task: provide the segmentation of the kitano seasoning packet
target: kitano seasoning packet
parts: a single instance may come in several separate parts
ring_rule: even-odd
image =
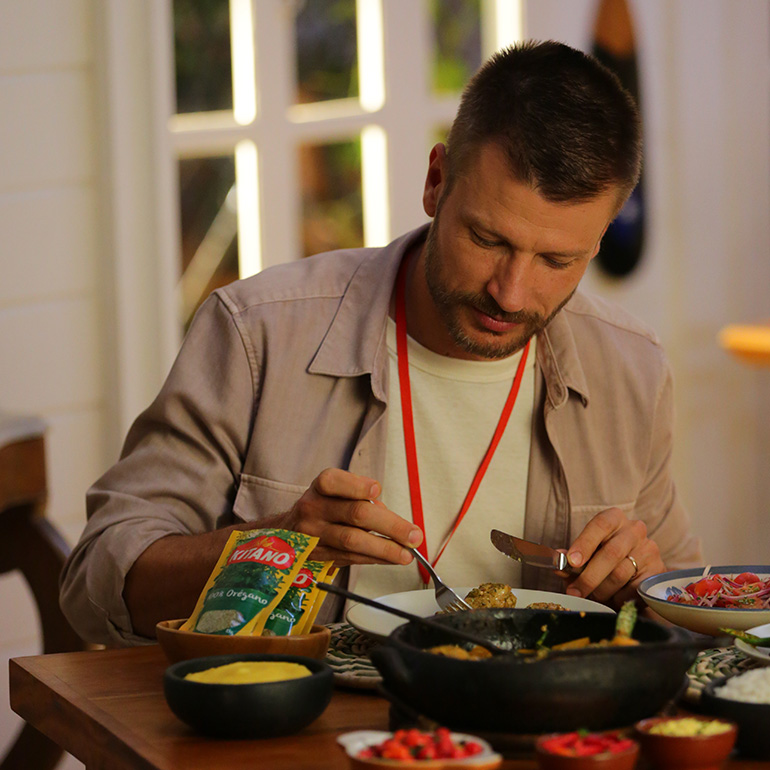
[[[267,528],[247,531],[234,531],[230,536],[225,547],[200,596],[191,617],[181,626],[182,630],[224,635],[261,634],[267,620],[293,582],[319,538],[288,530]]]
[[[309,632],[310,628],[306,622],[311,612],[316,605],[320,606],[326,596],[325,592],[320,592],[315,581],[325,581],[328,571],[333,568],[333,561],[326,562],[307,560],[284,595],[279,603],[270,615],[264,627],[263,634],[268,635],[294,635]]]

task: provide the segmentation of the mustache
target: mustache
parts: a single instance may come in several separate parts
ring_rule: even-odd
[[[497,320],[507,323],[516,323],[532,325],[538,325],[542,323],[542,319],[539,313],[532,313],[525,310],[510,312],[504,311],[494,299],[489,294],[474,294],[464,297],[465,301],[481,312]]]

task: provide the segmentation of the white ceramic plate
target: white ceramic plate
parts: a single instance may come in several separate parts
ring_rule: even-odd
[[[704,568],[692,568],[662,573],[649,577],[640,584],[638,592],[647,604],[657,613],[674,624],[695,632],[715,636],[720,635],[719,628],[726,627],[747,630],[760,624],[770,623],[770,609],[741,609],[691,606],[670,601],[665,598],[671,593],[671,589],[680,589],[704,576]],[[762,579],[770,579],[770,565],[724,565],[710,567],[706,575],[720,574],[734,576],[744,572],[752,572]]]
[[[380,638],[387,637],[394,629],[405,622],[399,617],[362,604],[355,604],[346,612],[346,620],[359,631]],[[533,602],[550,602],[557,603],[570,610],[614,613],[612,609],[594,601],[559,593],[514,588],[513,592],[517,598],[517,608],[525,608]],[[423,617],[429,617],[439,611],[433,589],[412,590],[379,597],[378,601]],[[455,589],[458,594],[464,597],[473,587]]]
[[[770,648],[766,647],[756,647],[748,644],[740,639],[735,639],[735,647],[749,657],[765,665],[770,665]],[[748,632],[760,637],[766,637],[770,636],[770,623],[746,629]]]

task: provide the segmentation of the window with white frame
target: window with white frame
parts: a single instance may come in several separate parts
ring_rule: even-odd
[[[202,300],[213,288],[272,265],[334,248],[381,245],[425,220],[420,201],[430,146],[442,139],[453,117],[463,85],[487,55],[521,37],[520,0],[228,0],[168,0],[173,8],[176,97],[166,143],[177,165],[176,207],[179,236],[165,241],[180,244],[180,321],[185,326]]]

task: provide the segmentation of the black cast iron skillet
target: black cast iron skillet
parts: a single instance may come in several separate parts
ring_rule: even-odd
[[[462,630],[509,649],[532,648],[547,627],[546,644],[550,645],[584,636],[596,641],[613,637],[616,616],[608,613],[555,612],[523,609],[475,610],[434,617],[431,627],[411,622],[394,629],[385,644],[371,651],[371,659],[383,677],[384,690],[432,720],[455,730],[514,733],[536,733],[584,728],[594,730],[626,726],[658,712],[682,690],[685,675],[699,649],[716,644],[714,639],[695,638],[684,630],[639,617],[633,633],[640,645],[582,649],[551,653],[541,660],[507,654],[479,661],[458,660],[430,653],[426,648],[458,642],[449,629]]]

